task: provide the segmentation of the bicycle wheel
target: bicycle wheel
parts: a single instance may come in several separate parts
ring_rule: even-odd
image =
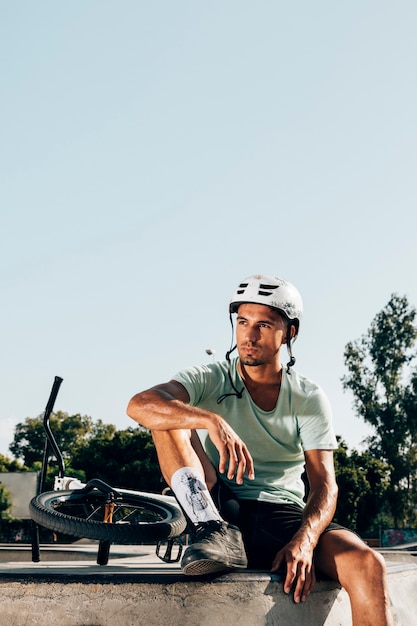
[[[29,506],[32,519],[41,526],[73,536],[115,543],[129,543],[154,542],[178,536],[185,530],[186,521],[179,507],[169,502],[166,498],[151,494],[117,490],[121,497],[117,497],[109,504],[107,494],[94,490],[88,493],[78,490],[76,491],[65,491],[45,492],[32,499]]]

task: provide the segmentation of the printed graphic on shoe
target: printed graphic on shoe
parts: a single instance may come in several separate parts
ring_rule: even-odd
[[[247,559],[241,534],[238,528],[223,521],[209,521],[198,525],[192,529],[191,537],[192,543],[186,550],[182,559],[181,565],[184,575],[196,576],[236,569],[243,569],[247,567]]]

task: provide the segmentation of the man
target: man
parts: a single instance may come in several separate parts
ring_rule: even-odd
[[[242,281],[233,296],[230,305],[230,319],[236,313],[236,346],[227,353],[225,362],[190,368],[179,373],[170,381],[133,396],[128,407],[128,416],[152,431],[162,473],[188,518],[192,543],[183,554],[182,569],[186,575],[198,575],[248,567],[285,571],[284,592],[293,594],[295,602],[304,602],[316,583],[316,569],[339,582],[349,593],[354,626],[385,626],[394,624],[390,611],[384,559],[352,532],[331,522],[336,508],[337,492],[333,461],[333,449],[337,447],[327,398],[318,386],[292,369],[295,362],[292,352],[293,343],[298,334],[302,311],[301,297],[295,287],[283,279],[257,274]],[[285,370],[280,363],[281,345],[286,345],[290,359]],[[200,430],[208,433],[203,443],[198,435]],[[308,484],[307,497],[303,478],[304,468]],[[231,359],[230,355],[237,346],[238,357]]]

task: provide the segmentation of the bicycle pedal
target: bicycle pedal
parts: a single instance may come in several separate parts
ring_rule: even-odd
[[[183,550],[183,546],[181,540],[177,538],[167,539],[166,545],[164,545],[162,541],[159,541],[156,546],[156,556],[166,563],[175,563],[180,561],[182,554]],[[165,550],[164,554],[161,554],[161,551],[165,546]]]

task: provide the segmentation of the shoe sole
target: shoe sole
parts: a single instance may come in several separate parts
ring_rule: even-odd
[[[244,567],[228,566],[223,563],[214,561],[209,559],[198,559],[200,560],[195,560],[181,567],[183,574],[190,576],[200,576],[214,573],[230,571],[234,569],[244,569]]]

